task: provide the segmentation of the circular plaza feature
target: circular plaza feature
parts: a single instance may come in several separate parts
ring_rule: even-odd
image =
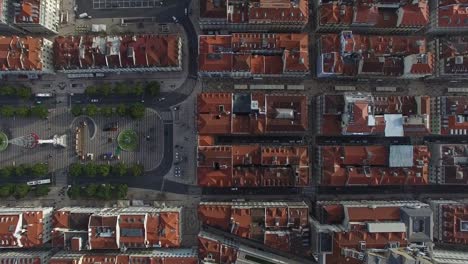
[[[2,132],[0,132],[0,152],[6,150],[6,149],[8,146],[8,138],[6,134]]]
[[[138,147],[138,137],[137,133],[133,130],[128,129],[123,131],[118,135],[117,139],[118,145],[122,150],[127,151],[136,151]]]

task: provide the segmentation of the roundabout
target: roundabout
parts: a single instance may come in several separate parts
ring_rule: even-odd
[[[123,131],[118,135],[117,140],[119,148],[125,151],[131,152],[137,150],[139,141],[137,133],[133,130],[129,129]]]
[[[6,134],[2,132],[0,132],[0,152],[6,150],[8,146],[8,138]]]

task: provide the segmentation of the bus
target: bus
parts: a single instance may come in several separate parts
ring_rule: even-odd
[[[51,180],[49,179],[43,179],[41,180],[31,181],[27,182],[28,187],[29,186],[33,186],[46,184],[50,184],[51,182]]]
[[[36,92],[35,97],[42,98],[49,98],[53,97],[53,94],[51,93],[37,93]]]

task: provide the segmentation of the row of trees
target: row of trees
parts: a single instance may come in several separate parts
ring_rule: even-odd
[[[87,115],[93,117],[93,116],[102,115],[106,117],[111,117],[117,115],[123,117],[128,116],[134,119],[140,119],[144,117],[145,113],[145,106],[140,103],[136,103],[128,106],[121,104],[115,107],[109,106],[97,107],[96,105],[92,104],[84,106],[76,105],[72,107],[71,111],[74,116]]]
[[[95,184],[90,184],[85,186],[79,186],[75,185],[70,188],[68,192],[68,196],[72,199],[84,198],[93,199],[109,200],[114,199],[124,199],[127,197],[128,187],[126,184],[115,184],[117,185],[109,184],[103,184],[99,185]]]
[[[90,86],[86,88],[85,93],[91,96],[107,96],[112,95],[129,96],[140,96],[147,95],[145,96],[155,97],[159,94],[160,86],[159,82],[155,81],[151,81],[150,83],[144,84],[137,82],[136,84],[128,85],[124,83],[118,83],[113,86],[108,83],[97,86]]]
[[[49,173],[49,169],[47,164],[40,163],[36,163],[36,164],[29,165],[23,164],[16,166],[10,166],[4,167],[0,169],[0,178],[6,179],[12,177],[20,177],[31,176],[36,178],[45,176]]]
[[[7,85],[3,85],[5,86],[0,86],[0,96],[16,96],[21,98],[26,99],[30,98],[32,94],[31,89],[32,88],[26,87],[18,87]]]
[[[47,185],[39,185],[35,187],[28,186],[27,184],[4,184],[0,186],[0,197],[2,198],[6,198],[12,196],[13,196],[18,199],[24,198],[25,197],[32,191],[34,191],[34,195],[37,197],[46,196],[50,191],[50,187]]]
[[[128,166],[122,163],[118,163],[114,165],[103,164],[87,163],[88,164],[72,163],[69,168],[69,175],[74,178],[81,177],[87,177],[91,178],[100,177],[110,177],[108,176],[117,177],[127,177],[125,176],[138,177],[144,175],[144,166],[140,164],[135,164]]]
[[[15,116],[20,117],[32,117],[41,118],[43,119],[47,117],[48,113],[48,109],[44,106],[42,105],[30,107],[26,106],[15,106],[15,107],[6,105],[8,106],[4,106],[0,107],[0,116],[3,117],[11,117]]]

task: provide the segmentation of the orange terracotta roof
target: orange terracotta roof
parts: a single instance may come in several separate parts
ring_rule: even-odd
[[[0,71],[39,71],[43,69],[42,58],[43,38],[24,37],[10,36],[11,37],[0,36]]]
[[[406,184],[411,185],[428,184],[429,170],[429,163],[430,153],[427,146],[413,146],[413,166],[404,168],[400,167],[389,167],[389,154],[388,147],[384,146],[320,146],[322,173],[320,183],[326,186],[370,185],[401,185]]]
[[[445,28],[464,28],[468,27],[468,10],[467,12],[468,3],[465,1],[439,1],[439,5],[437,9],[438,17],[438,27]]]
[[[200,260],[210,257],[217,263],[235,263],[237,258],[238,249],[232,245],[224,244],[220,241],[203,236],[198,235],[198,242],[199,256]]]
[[[90,36],[60,36],[54,39],[54,61],[55,67],[59,70],[72,70],[96,68],[129,68],[152,67],[180,67],[179,56],[181,51],[179,48],[180,37],[176,35],[140,35],[138,36],[122,36],[114,37],[106,36],[102,37]]]
[[[442,241],[447,243],[468,245],[468,236],[465,231],[461,231],[462,223],[468,222],[468,205],[464,204],[446,204],[441,206],[441,211],[439,219],[439,228],[442,228],[442,231],[440,235]]]
[[[404,36],[390,35],[386,36],[353,34],[351,31],[344,31],[340,34],[325,34],[320,36],[320,48],[321,52],[320,61],[318,68],[318,75],[331,75],[329,74],[352,76],[370,74],[377,74],[391,76],[402,76],[429,75],[433,73],[434,65],[433,54],[428,51],[426,45],[426,38],[418,36]]]
[[[20,0],[19,3],[19,8],[15,9],[15,15],[14,20],[16,24],[31,23],[37,24],[40,22],[40,18],[42,14],[40,13],[42,10],[40,4],[41,0]]]
[[[48,230],[47,224],[52,220],[47,212],[48,209],[40,210],[32,208],[21,208],[17,209],[13,208],[8,208],[11,210],[0,212],[0,248],[26,248],[41,247],[45,242],[42,234]]]
[[[199,206],[198,210],[199,218],[203,224],[223,230],[244,238],[260,241],[273,248],[288,252],[289,251],[300,252],[302,242],[290,238],[289,233],[293,232],[292,237],[299,237],[295,232],[309,225],[308,213],[308,206],[303,203],[297,203],[279,202],[281,203],[256,202],[251,204],[247,203],[202,202]],[[204,252],[214,251],[208,247],[215,246],[204,242],[203,248]]]
[[[230,187],[234,186],[243,187],[259,187],[288,186],[305,186],[309,184],[309,170],[308,149],[304,146],[296,146],[292,147],[280,146],[239,145],[229,146],[225,145],[223,146],[198,146],[198,153],[197,174],[199,185],[209,187]]]
[[[308,20],[309,14],[308,0],[300,0],[293,3],[288,0],[252,0],[240,2],[221,0],[202,0],[200,3],[200,15],[202,19],[208,19],[223,20],[229,23],[236,24],[248,24],[271,23],[301,23],[306,24]]]
[[[231,35],[203,35],[199,37],[199,70],[202,72],[249,72],[253,74],[277,75],[292,72],[308,72],[309,68],[308,43],[308,34],[294,34],[234,33]]]

